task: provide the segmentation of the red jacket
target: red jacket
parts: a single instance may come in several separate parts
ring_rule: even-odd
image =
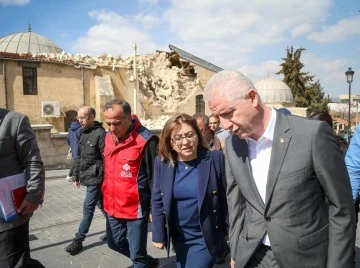
[[[133,118],[134,126],[130,133],[116,145],[114,141],[111,133],[107,133],[105,139],[104,158],[105,176],[102,188],[104,204],[104,209],[108,215],[116,218],[131,219],[137,219],[142,217],[145,213],[150,211],[150,202],[151,194],[150,181],[153,175],[149,173],[146,163],[141,163],[144,161],[143,152],[149,141],[154,135],[140,123],[136,117]],[[148,164],[153,165],[152,161]]]

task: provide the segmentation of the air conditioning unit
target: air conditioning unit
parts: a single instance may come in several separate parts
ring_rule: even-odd
[[[41,101],[41,105],[42,117],[60,117],[60,108],[59,101]]]

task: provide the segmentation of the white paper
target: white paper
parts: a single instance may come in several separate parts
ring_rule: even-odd
[[[22,173],[18,174],[2,178],[0,178],[0,207],[5,220],[5,221],[9,221],[14,217],[16,216],[16,212],[11,192],[14,188],[15,189],[22,187],[26,185],[25,174],[26,173]]]

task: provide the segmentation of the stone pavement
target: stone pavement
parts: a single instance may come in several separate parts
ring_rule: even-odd
[[[99,236],[103,234],[105,230],[105,220],[99,210],[97,209],[87,238],[83,244],[84,248],[83,252],[75,256],[70,256],[63,248],[71,242],[78,227],[82,216],[82,205],[85,193],[85,187],[76,188],[70,183],[65,180],[68,170],[46,171],[46,188],[45,201],[42,207],[36,211],[30,222],[30,244],[32,257],[39,260],[46,268],[76,268],[80,267],[93,268],[110,268],[115,267],[124,268],[131,267],[131,261],[127,258],[116,252],[108,248],[106,242],[99,241]],[[151,243],[151,225],[149,225],[148,242],[148,253],[153,256],[159,258],[161,267],[165,267],[172,268],[176,267],[174,254],[172,252],[170,258],[166,258],[166,252],[153,247]],[[357,251],[358,256],[360,256],[360,233],[359,231],[356,239]],[[221,265],[216,265],[213,267],[222,268],[229,267],[229,255],[227,261]],[[357,260],[356,267],[360,267],[360,260]]]
[[[99,236],[103,234],[105,230],[105,220],[100,211],[96,209],[93,221],[86,239],[83,244],[84,248],[83,252],[75,256],[71,256],[64,250],[65,246],[72,242],[82,216],[82,208],[85,192],[85,187],[76,188],[70,183],[65,180],[68,170],[46,171],[46,187],[45,200],[43,206],[36,211],[30,222],[30,244],[32,257],[38,260],[47,268],[84,267],[91,268],[95,267],[102,268],[109,268],[116,267],[123,268],[132,266],[131,261],[127,258],[116,252],[108,248],[106,242],[99,241]],[[160,259],[160,267],[167,267],[172,268],[176,267],[174,253],[170,254],[170,258],[166,258],[166,252],[153,247],[151,241],[151,225],[149,225],[148,242],[148,254]],[[229,260],[228,256],[227,263],[220,265],[216,265],[213,267],[223,268],[228,267]]]

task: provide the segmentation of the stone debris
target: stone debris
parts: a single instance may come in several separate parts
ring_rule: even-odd
[[[165,124],[170,117],[169,115],[163,115],[158,118],[154,120],[149,119],[145,119],[141,118],[140,121],[142,125],[152,130],[158,130],[162,129]]]
[[[139,100],[146,111],[151,110],[148,108],[159,105],[162,109],[162,113],[177,113],[183,103],[186,103],[189,98],[193,95],[198,85],[198,79],[195,74],[191,76],[183,74],[183,69],[179,62],[171,61],[169,56],[172,53],[162,52],[158,51],[150,55],[141,55],[137,56],[137,64],[138,68],[137,75],[139,94]]]
[[[151,54],[141,55],[136,56],[137,76],[135,80],[138,91],[138,100],[146,113],[153,121],[152,123],[145,121],[146,124],[154,125],[154,127],[160,126],[164,119],[159,117],[164,114],[173,114],[181,111],[181,106],[186,103],[192,98],[199,84],[199,78],[193,65],[188,61],[181,59],[176,52],[171,52],[157,51]],[[0,58],[26,59],[32,61],[57,62],[72,65],[77,68],[87,68],[91,69],[104,68],[111,68],[113,71],[118,68],[130,77],[133,75],[133,56],[124,57],[120,56],[115,57],[109,54],[104,53],[96,57],[83,54],[71,54],[63,51],[62,53],[45,53],[37,54],[35,53],[17,54],[5,52],[0,52]]]

